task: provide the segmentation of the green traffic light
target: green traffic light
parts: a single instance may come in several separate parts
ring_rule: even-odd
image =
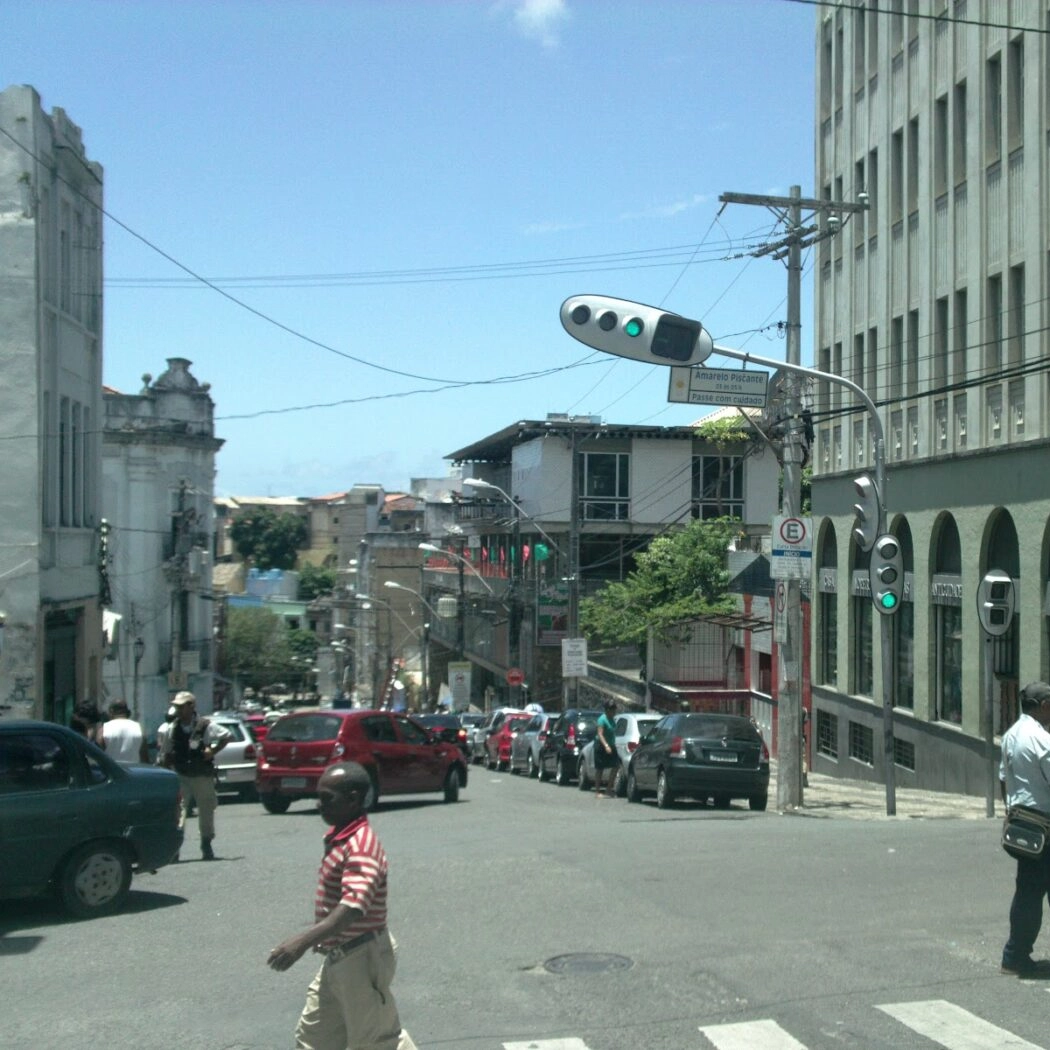
[[[626,323],[625,328],[626,334],[632,338],[640,336],[644,329],[644,324],[642,320],[636,317],[631,319]]]
[[[880,603],[883,608],[889,610],[896,608],[897,604],[897,598],[895,594],[891,593],[886,593],[880,596]]]

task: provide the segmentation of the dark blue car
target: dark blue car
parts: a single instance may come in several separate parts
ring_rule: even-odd
[[[127,899],[133,871],[153,871],[173,861],[180,849],[183,833],[179,825],[179,784],[176,774],[156,767],[119,765],[103,751],[73,731],[49,722],[0,721],[0,898],[33,897],[53,890],[70,913],[83,918],[117,911]]]

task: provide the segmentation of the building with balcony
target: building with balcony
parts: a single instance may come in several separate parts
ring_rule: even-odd
[[[31,86],[12,86],[0,93],[0,258],[0,433],[4,450],[0,475],[0,519],[3,523],[0,570],[0,715],[43,718],[67,724],[76,703],[99,700],[103,645],[102,612],[107,584],[103,544],[99,462],[102,409],[102,167],[87,156],[80,130],[59,107],[46,114],[36,91]]]
[[[131,395],[107,388],[104,395],[105,416],[102,437],[102,482],[108,529],[110,600],[107,607],[120,618],[102,667],[106,700],[123,697],[151,731],[164,719],[172,691],[185,687],[194,692],[203,712],[211,709],[215,679],[213,624],[216,607],[212,588],[215,458],[224,441],[214,435],[214,406],[208,383],[200,383],[190,372],[190,360],[171,357],[164,372],[155,379],[145,374],[140,392]]]
[[[695,428],[608,424],[595,417],[556,416],[518,422],[446,456],[460,469],[462,494],[454,502],[454,523],[430,541],[442,551],[430,553],[424,567],[426,600],[436,609],[453,609],[453,616],[436,618],[430,629],[432,675],[439,680],[450,659],[470,661],[472,704],[533,700],[553,709],[562,705],[561,642],[575,632],[579,599],[631,572],[635,554],[662,533],[693,518],[740,517],[742,546],[767,534],[777,505],[779,467],[773,452],[758,434],[725,448],[697,437]],[[506,674],[511,668],[524,671],[524,687],[509,685]]]
[[[984,792],[991,777],[985,740],[1013,722],[1019,686],[1050,671],[1050,473],[1045,469],[1050,443],[1050,150],[1050,11],[1045,4],[1004,4],[990,0],[922,1],[918,4],[827,6],[816,13],[816,183],[819,197],[841,201],[868,200],[867,211],[844,220],[837,235],[818,242],[815,275],[815,365],[861,384],[877,404],[885,433],[887,526],[903,548],[907,587],[898,613],[879,624],[868,594],[868,560],[852,536],[853,477],[872,470],[875,436],[870,418],[834,385],[819,385],[813,412],[817,443],[813,464],[814,562],[812,726],[815,770],[882,780],[891,760],[900,785]],[[1005,635],[986,647],[975,604],[979,580],[993,567],[1011,575],[1017,590],[1017,614]],[[883,755],[882,702],[888,694],[894,710],[893,755]],[[892,633],[896,659],[884,681],[879,653],[880,625]],[[985,659],[991,662],[993,686],[988,723],[982,685]]]

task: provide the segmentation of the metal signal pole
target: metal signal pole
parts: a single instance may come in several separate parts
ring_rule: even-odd
[[[787,260],[788,283],[786,333],[786,362],[789,378],[784,438],[781,460],[783,471],[781,515],[788,518],[801,516],[801,473],[805,457],[804,438],[805,430],[798,373],[801,366],[801,249],[837,232],[842,227],[838,215],[866,210],[866,200],[858,204],[801,198],[801,187],[792,185],[789,198],[730,193],[720,195],[721,203],[760,205],[770,209],[788,229],[783,239],[755,250],[752,254]],[[800,575],[786,579],[784,630],[778,632],[778,748],[777,809],[782,812],[799,808],[803,803],[802,700],[803,640]],[[836,222],[802,225],[802,208],[817,214],[832,215]]]

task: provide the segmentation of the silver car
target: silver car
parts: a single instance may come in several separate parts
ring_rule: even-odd
[[[512,740],[509,768],[511,773],[525,772],[529,777],[536,777],[540,771],[539,755],[551,723],[557,718],[557,714],[540,713],[535,715]]]
[[[615,729],[616,747],[621,763],[614,785],[614,790],[619,797],[626,796],[626,776],[630,757],[641,739],[663,716],[657,712],[631,712],[618,715],[614,724]],[[583,749],[578,760],[577,777],[580,790],[588,790],[594,785],[596,778],[594,759],[594,741],[592,740]]]
[[[254,735],[250,726],[234,715],[216,714],[209,719],[230,733],[230,740],[214,759],[216,788],[219,793],[236,793],[244,800],[254,800],[256,796],[255,782],[256,772],[256,748]]]

